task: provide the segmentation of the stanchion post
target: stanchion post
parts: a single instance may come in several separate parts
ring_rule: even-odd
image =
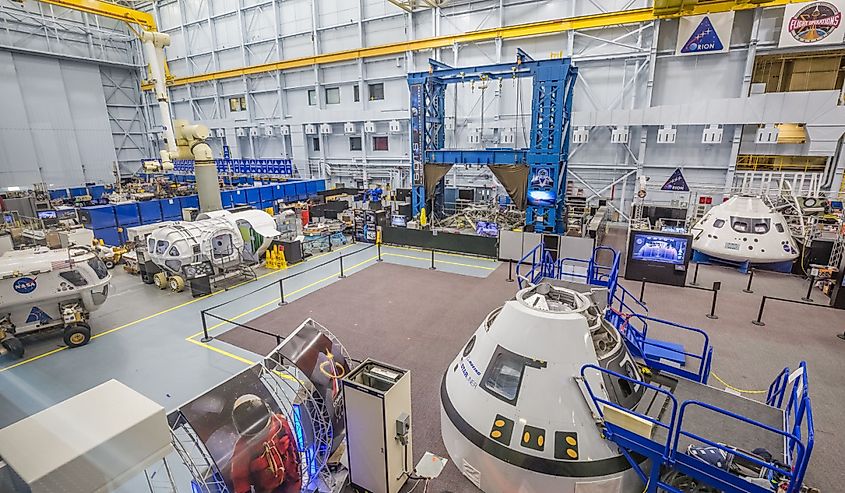
[[[845,340],[845,332],[841,333],[843,334],[837,334],[837,337],[843,340]]]
[[[804,301],[812,302],[814,301],[811,297],[813,288],[815,284],[816,279],[816,275],[811,275],[809,279],[809,284],[806,296],[801,299]]]
[[[342,254],[339,258],[340,266],[340,273],[339,278],[342,279],[346,277],[344,273],[343,256]]]
[[[747,285],[743,292],[748,293],[753,293],[753,290],[751,289],[754,276],[755,270],[754,268],[751,268],[749,277]]]
[[[761,300],[761,302],[758,313],[757,319],[752,321],[752,324],[760,326],[765,326],[765,324],[762,320],[762,318],[767,297],[767,296],[764,295]]]
[[[639,297],[639,301],[642,303],[644,303],[644,293],[646,282],[646,281],[644,278],[642,281],[640,294]]]
[[[699,271],[699,267],[700,265],[697,261],[695,264],[694,277],[691,283],[692,286],[698,286],[697,280]]]
[[[377,262],[381,262],[383,261],[382,256],[381,247],[381,243],[377,243]]]
[[[513,271],[513,260],[509,258],[509,265],[507,282],[514,282],[513,275],[512,277]]]
[[[431,263],[430,270],[436,270],[435,263],[435,251],[433,248],[431,251]]]
[[[721,282],[713,282],[713,286],[712,288],[713,294],[710,313],[705,316],[711,319],[718,319],[718,317],[715,313],[716,307],[717,302],[718,292],[721,286]]]
[[[200,342],[207,343],[209,342],[213,339],[209,336],[208,332],[206,315],[206,311],[202,309],[201,314],[202,323],[203,329],[203,337]]]
[[[285,297],[283,285],[283,281],[284,279],[283,278],[278,281],[279,285],[280,299],[279,306],[283,306],[287,304],[286,300],[285,302]]]

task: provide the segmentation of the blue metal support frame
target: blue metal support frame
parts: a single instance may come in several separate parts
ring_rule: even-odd
[[[564,218],[573,88],[577,77],[577,71],[569,58],[536,60],[518,49],[515,63],[454,68],[435,60],[429,60],[429,71],[409,74],[411,122],[411,151],[412,211],[415,216],[435,197],[426,198],[424,176],[425,164],[524,165],[529,166],[528,199],[525,224],[536,232],[563,233],[565,229]],[[529,78],[533,79],[532,120],[528,149],[489,148],[484,150],[445,150],[444,120],[445,116],[445,89],[448,84],[507,78]]]

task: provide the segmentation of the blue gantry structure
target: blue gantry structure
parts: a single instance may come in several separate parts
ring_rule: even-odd
[[[799,493],[804,491],[804,481],[814,446],[814,426],[807,364],[801,361],[796,369],[783,368],[773,379],[761,401],[745,398],[736,390],[708,385],[714,352],[708,334],[700,329],[650,316],[647,307],[618,282],[620,255],[608,247],[598,247],[590,259],[555,258],[540,245],[525,255],[517,266],[517,276],[520,286],[547,281],[576,283],[608,289],[604,318],[619,331],[630,353],[638,362],[642,375],[625,375],[594,365],[585,365],[575,378],[604,438],[616,445],[645,485],[644,493],[706,491],[730,493]],[[614,401],[604,389],[590,385],[590,375],[625,381],[633,388],[642,387],[648,398],[629,408]],[[667,340],[658,340],[651,335],[657,332]],[[689,347],[671,341],[675,338]]]
[[[564,233],[565,192],[573,90],[577,76],[577,70],[569,58],[535,60],[521,50],[517,50],[516,62],[511,63],[455,68],[435,60],[429,60],[429,70],[409,74],[411,123],[411,142],[412,164],[411,170],[413,215],[417,215],[425,207],[430,215],[438,209],[437,195],[442,197],[444,184],[441,178],[433,197],[426,197],[424,176],[426,164],[453,165],[457,164],[497,166],[504,165],[520,165],[528,167],[526,218],[526,226],[537,232]],[[527,148],[489,148],[481,150],[445,149],[445,92],[448,84],[481,81],[493,81],[528,77],[533,80],[531,125]]]

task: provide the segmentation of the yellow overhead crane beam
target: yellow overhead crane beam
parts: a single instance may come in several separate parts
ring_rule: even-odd
[[[97,15],[138,25],[144,30],[151,31],[157,31],[156,23],[152,14],[136,10],[123,6],[103,1],[95,0],[38,0],[44,3],[54,5],[91,14]]]
[[[681,3],[677,12],[665,14],[656,13],[653,8],[645,8],[575,17],[508,26],[401,42],[386,44],[303,57],[192,76],[174,78],[170,83],[171,87],[276,71],[307,67],[314,65],[350,61],[365,58],[402,54],[409,51],[422,51],[451,46],[456,43],[467,43],[505,39],[511,39],[559,33],[570,31],[649,22],[658,19],[701,14],[753,9],[757,7],[782,6],[793,2],[793,0],[773,0],[762,3],[758,0],[743,2],[727,0],[693,2]],[[152,85],[142,85],[143,89],[150,90]]]

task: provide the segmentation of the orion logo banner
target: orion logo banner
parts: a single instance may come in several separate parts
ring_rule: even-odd
[[[13,288],[17,293],[22,294],[29,294],[33,292],[37,287],[37,283],[35,278],[26,277],[22,277],[13,282]]]
[[[728,52],[732,31],[734,16],[733,12],[712,14],[684,17],[680,19],[676,49],[676,55],[690,55]]]

